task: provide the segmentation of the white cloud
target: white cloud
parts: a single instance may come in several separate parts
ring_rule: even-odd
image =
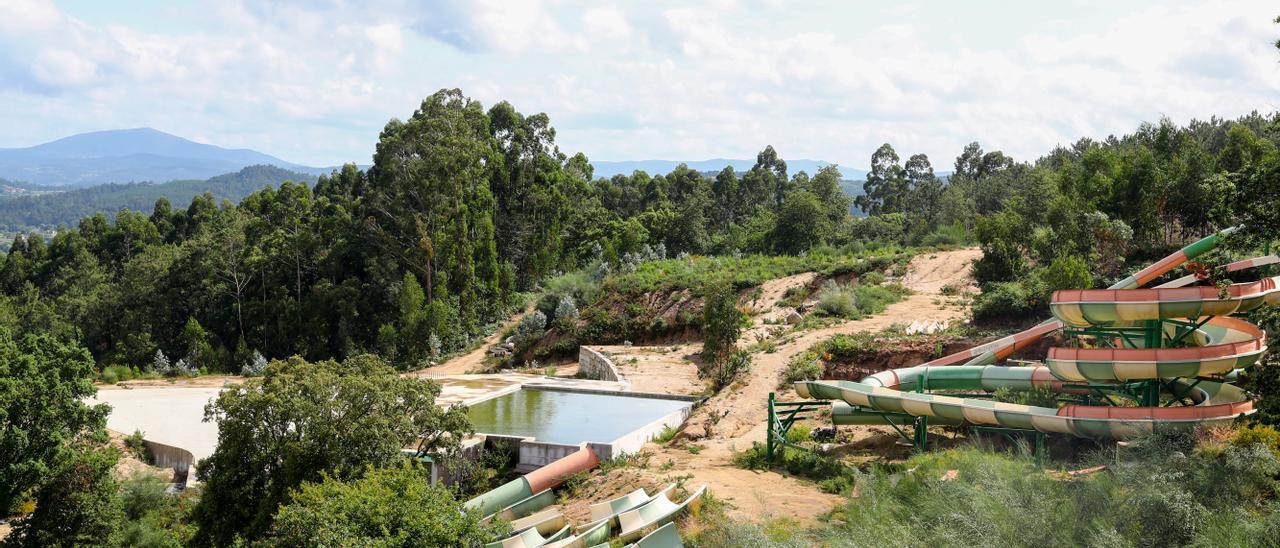
[[[815,157],[863,167],[878,144],[891,141],[903,156],[924,151],[944,170],[964,144],[975,139],[1026,160],[1083,136],[1103,137],[1167,115],[1178,121],[1278,109],[1280,58],[1272,44],[1280,34],[1275,7],[1261,0],[1177,5],[1097,2],[1081,6],[1018,7],[991,14],[947,4],[871,8],[849,4],[712,0],[663,9],[614,1],[555,0],[518,2],[433,0],[294,2],[213,1],[169,11],[153,25],[94,15],[37,0],[0,0],[0,137],[0,145],[19,146],[77,131],[148,125],[230,146],[248,146],[312,165],[366,160],[386,119],[409,116],[422,98],[443,87],[458,87],[488,104],[505,99],[524,111],[550,113],[563,149],[601,159],[747,157],[771,143],[787,157]]]

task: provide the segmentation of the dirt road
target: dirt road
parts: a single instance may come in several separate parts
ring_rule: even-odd
[[[882,330],[896,323],[927,322],[946,323],[962,319],[966,313],[963,306],[949,305],[941,292],[945,286],[967,287],[972,284],[970,265],[982,253],[976,249],[962,249],[919,256],[913,259],[901,283],[916,292],[908,298],[892,305],[876,316],[803,333],[779,345],[774,353],[756,353],[750,372],[743,380],[712,398],[695,413],[685,432],[699,429],[707,436],[694,442],[702,448],[696,455],[683,447],[668,447],[651,444],[646,448],[655,453],[652,463],[674,463],[660,474],[671,476],[689,475],[686,485],[708,484],[717,497],[728,500],[736,507],[729,514],[738,519],[760,521],[776,517],[788,517],[807,524],[842,501],[842,497],[821,492],[813,484],[771,472],[750,471],[737,468],[732,463],[734,453],[751,447],[751,443],[765,440],[765,404],[769,392],[789,393],[789,389],[779,390],[778,381],[792,356],[806,350],[815,343],[835,334]]]

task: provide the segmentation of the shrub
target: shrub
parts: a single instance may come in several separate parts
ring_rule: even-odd
[[[859,278],[859,282],[864,285],[871,286],[876,286],[885,282],[886,278],[881,272],[873,271],[865,274]]]
[[[898,301],[911,292],[900,285],[855,285],[837,284],[829,280],[817,293],[817,310],[829,316],[856,320],[864,316],[882,312],[890,304]]]
[[[518,349],[525,349],[538,341],[545,333],[545,329],[547,325],[547,318],[545,314],[539,310],[535,310],[521,318],[513,333],[514,343]]]
[[[808,351],[794,355],[789,362],[787,369],[784,373],[783,382],[788,385],[799,381],[813,380],[817,380],[821,378],[825,372],[825,366],[816,352]]]
[[[1042,312],[1035,299],[1026,289],[1021,282],[1000,282],[989,285],[989,289],[983,291],[974,301],[972,311],[974,319],[978,321],[1000,321],[1017,320],[1030,318]]]
[[[144,462],[149,462],[149,454],[145,446],[144,439],[144,433],[140,430],[135,430],[133,433],[123,438],[123,443],[126,449],[137,459]]]
[[[713,365],[703,364],[703,374],[711,380],[713,389],[717,391],[731,384],[751,367],[751,354],[744,351],[735,351],[726,358]]]
[[[678,434],[679,430],[677,427],[669,425],[663,428],[660,432],[651,439],[651,441],[657,444],[665,444],[671,441]]]
[[[817,310],[825,315],[848,319],[858,319],[862,317],[858,306],[857,297],[851,286],[838,284],[829,280],[817,293]]]
[[[269,535],[273,544],[288,546],[478,546],[510,530],[510,525],[500,519],[486,525],[477,511],[464,509],[444,487],[430,485],[430,475],[416,466],[380,469],[370,468],[361,479],[345,482],[328,477],[319,482],[303,484],[278,511]]]
[[[150,513],[160,509],[165,505],[168,496],[166,492],[168,484],[159,478],[149,474],[141,474],[122,481],[120,485],[120,495],[122,509],[129,520],[137,520]]]
[[[741,331],[744,315],[737,307],[737,294],[729,283],[721,282],[712,287],[706,296],[703,309],[702,328],[703,342],[702,357],[705,367],[714,369],[722,367],[736,349],[735,345]]]
[[[134,377],[129,367],[118,365],[111,365],[104,368],[99,375],[101,382],[108,384],[115,384],[119,382],[130,380]]]
[[[921,245],[929,247],[948,246],[956,246],[963,245],[971,241],[969,233],[961,223],[954,223],[952,224],[939,226],[935,231],[925,236],[921,241]]]
[[[261,375],[267,365],[267,361],[261,353],[255,350],[249,358],[243,365],[241,371],[241,375],[250,377]],[[436,336],[433,333],[432,337]]]
[[[164,354],[162,350],[157,349],[151,365],[151,370],[158,375],[165,376],[172,374],[172,366],[168,357]]]
[[[577,321],[579,316],[579,312],[573,297],[569,295],[563,295],[560,299],[554,312],[554,322],[563,329],[571,328]]]
[[[1040,407],[1052,408],[1056,409],[1058,405],[1057,395],[1049,386],[1037,386],[1027,390],[1014,390],[1008,387],[999,387],[992,396],[995,401]]]
[[[1044,286],[1044,290],[1047,294],[1060,289],[1089,289],[1094,287],[1087,263],[1079,257],[1071,255],[1060,255],[1051,262],[1049,266],[1037,272]]]
[[[1260,445],[1266,447],[1275,452],[1280,452],[1280,432],[1267,425],[1247,425],[1237,430],[1231,441],[1233,445],[1239,446]]]

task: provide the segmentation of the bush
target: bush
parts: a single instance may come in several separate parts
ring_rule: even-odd
[[[514,343],[519,350],[524,350],[531,346],[544,336],[547,323],[547,317],[541,310],[535,310],[521,318],[513,333]]]
[[[849,285],[839,285],[829,280],[817,293],[817,310],[825,315],[848,319],[861,319],[861,313],[859,309],[856,295]]]
[[[1057,395],[1049,386],[1037,386],[1027,390],[1014,390],[1008,387],[999,387],[992,396],[995,401],[1056,409],[1058,405]]]
[[[269,535],[271,543],[288,546],[478,546],[510,531],[510,525],[500,519],[485,525],[477,511],[464,509],[446,488],[430,485],[430,474],[415,465],[382,469],[370,468],[361,479],[345,482],[328,477],[317,483],[304,483],[278,511]]]
[[[1244,447],[1251,445],[1260,445],[1268,448],[1274,452],[1280,452],[1280,432],[1267,425],[1247,425],[1237,430],[1231,441],[1233,445]]]
[[[859,283],[869,286],[876,286],[885,282],[886,278],[881,272],[873,271],[865,274],[859,278]]]
[[[168,496],[166,492],[168,484],[159,478],[149,474],[142,474],[122,481],[120,487],[120,494],[121,506],[126,518],[130,520],[138,520],[150,513],[161,509],[166,503]]]
[[[144,433],[140,430],[133,431],[135,432],[123,438],[123,443],[127,450],[137,459],[144,462],[150,462],[149,455],[144,443]]]
[[[1028,292],[1021,282],[999,282],[990,285],[988,290],[984,290],[974,301],[972,310],[974,321],[1003,321],[1031,319],[1044,312],[1034,296]]]
[[[788,364],[787,370],[784,372],[783,383],[789,385],[799,381],[816,380],[821,379],[825,371],[825,366],[816,352],[808,351],[796,355],[792,357]]]
[[[921,245],[928,247],[953,246],[958,246],[966,244],[971,241],[969,233],[962,224],[958,223],[939,226],[935,231],[925,236],[921,241]]]
[[[113,384],[142,377],[142,373],[138,368],[122,365],[109,365],[104,368],[98,376],[99,380],[106,384]]]
[[[901,300],[909,291],[898,285],[855,285],[837,284],[829,280],[817,293],[817,310],[821,313],[829,316],[853,320],[860,319],[865,316],[881,312],[890,304]]]
[[[743,351],[735,351],[726,358],[721,360],[717,363],[709,366],[704,363],[702,373],[711,380],[713,389],[717,391],[731,384],[751,367],[751,356],[749,352]]]
[[[714,285],[705,297],[702,322],[703,347],[701,355],[704,367],[713,369],[722,367],[736,349],[735,345],[740,333],[745,316],[737,307],[737,294],[731,285],[725,282],[721,282]]]

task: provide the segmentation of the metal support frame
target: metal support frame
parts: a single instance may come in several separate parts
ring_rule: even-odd
[[[980,434],[985,433],[992,433],[1001,435],[1011,442],[1015,442],[1020,437],[1024,439],[1028,437],[1032,438],[1033,444],[1033,456],[1037,467],[1043,467],[1044,443],[1045,433],[1035,430],[1005,427],[983,426],[973,425],[970,430]]]
[[[766,444],[766,457],[769,463],[773,463],[777,452],[788,446],[802,448],[791,443],[787,439],[787,434],[792,426],[799,420],[815,418],[812,412],[830,404],[826,402],[814,401],[786,402],[776,402],[776,393],[770,392],[768,398],[768,410]]]

